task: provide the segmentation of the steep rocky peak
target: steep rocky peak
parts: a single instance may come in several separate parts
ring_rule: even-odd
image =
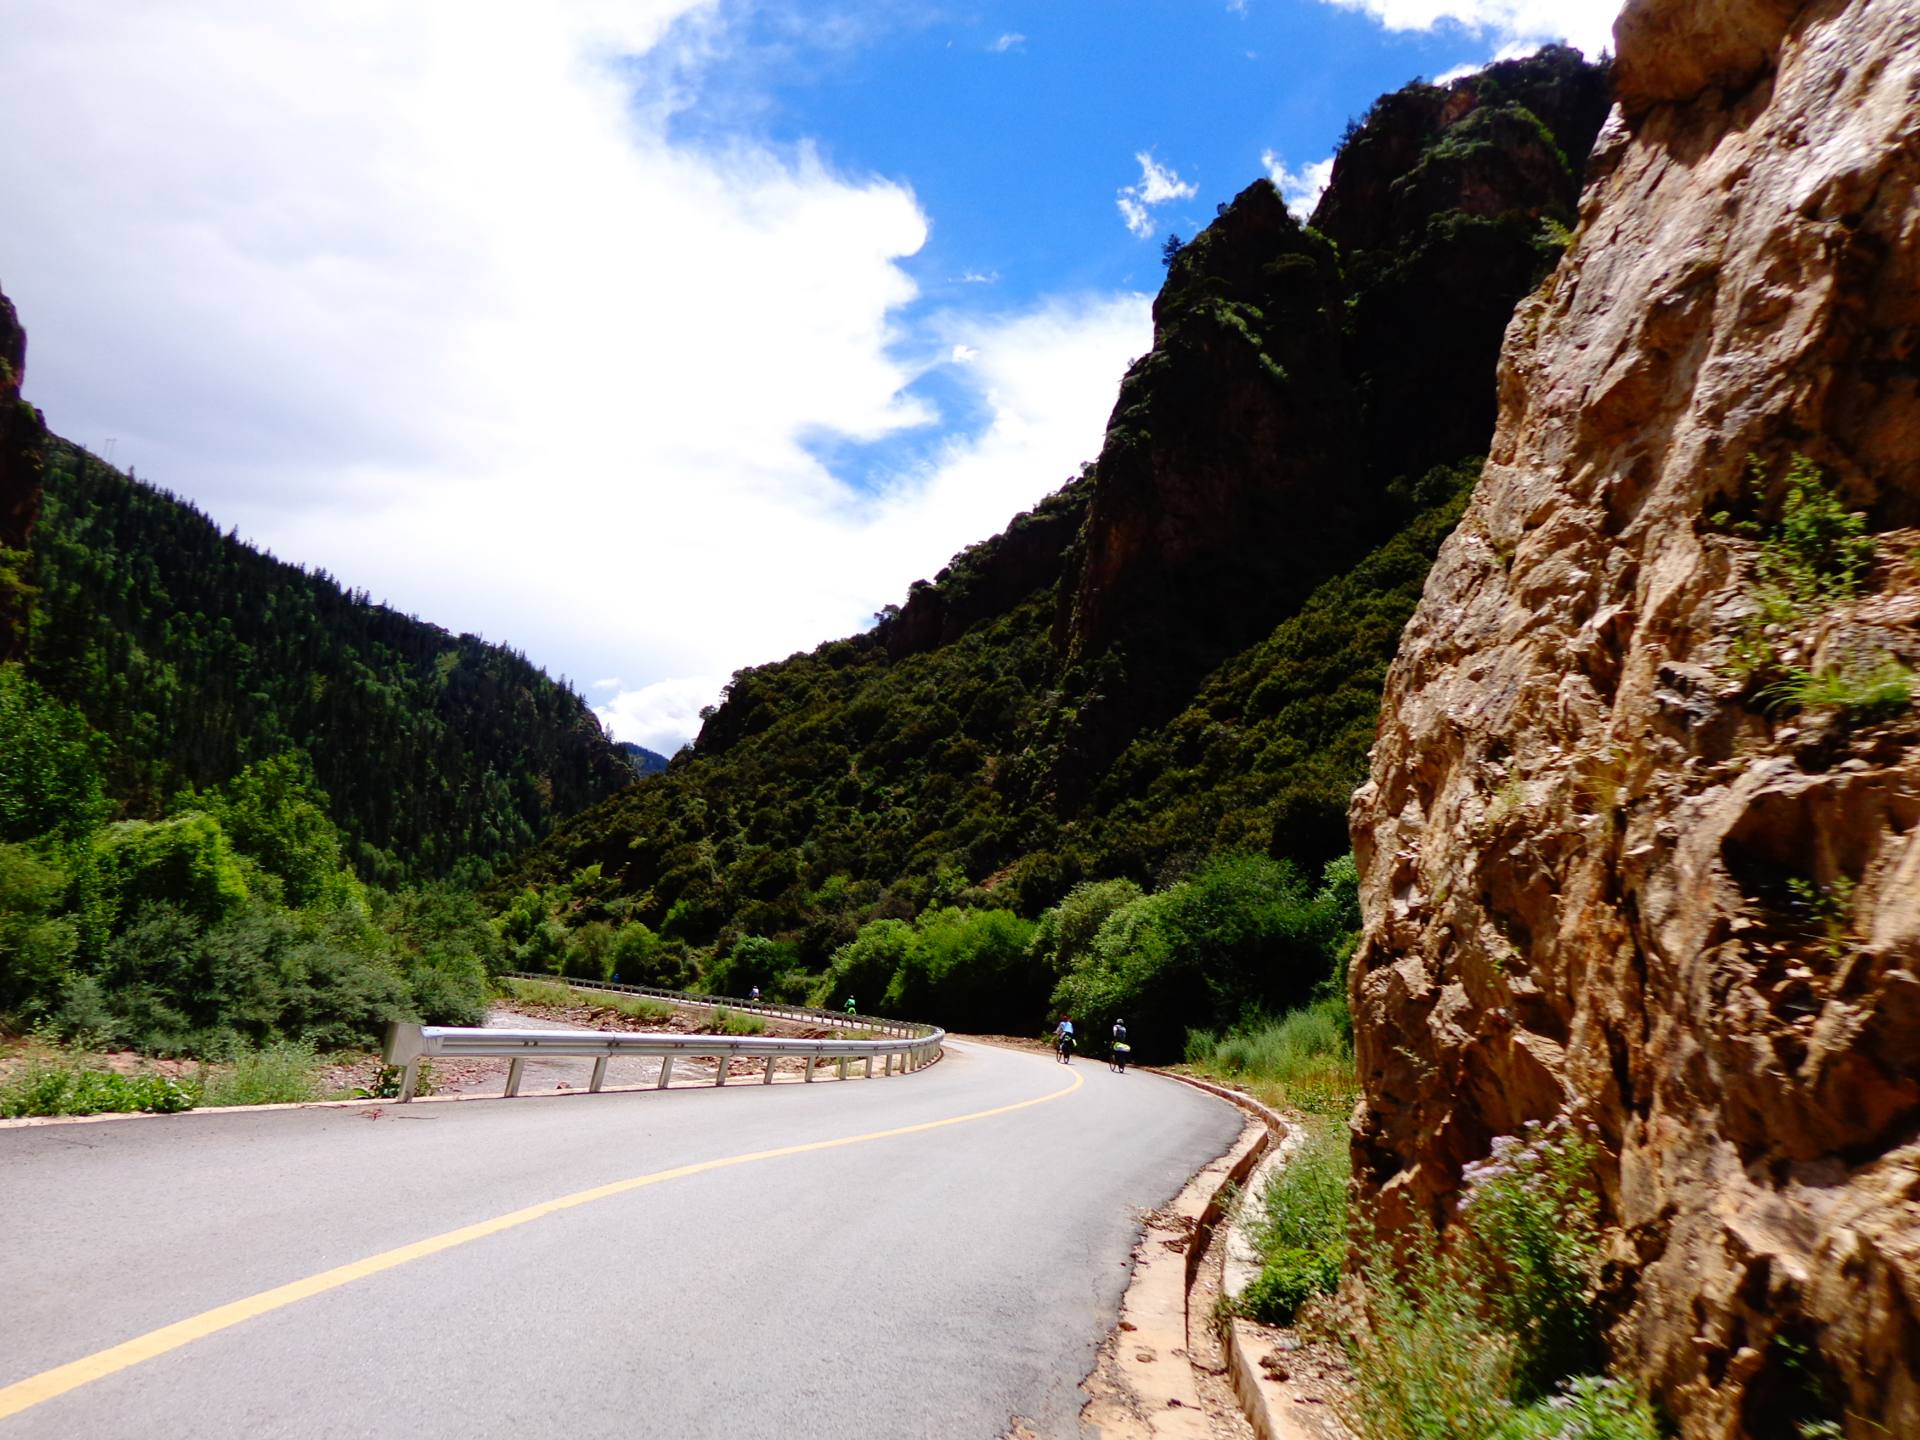
[[[1443,87],[1417,83],[1382,98],[1353,129],[1338,153],[1329,186],[1311,221],[1346,253],[1403,248],[1415,243],[1433,216],[1454,211],[1489,218],[1513,212],[1569,218],[1578,197],[1581,167],[1606,116],[1610,101],[1607,71],[1566,47],[1551,47],[1525,59],[1498,63]]]

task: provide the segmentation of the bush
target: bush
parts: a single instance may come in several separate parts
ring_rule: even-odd
[[[18,664],[0,664],[0,841],[25,841],[48,834],[68,839],[85,836],[106,817],[107,807],[100,768],[109,748],[76,709],[60,702],[28,677]]]
[[[1075,887],[1061,902],[1041,915],[1032,942],[1033,955],[1060,976],[1071,972],[1088,953],[1099,930],[1116,910],[1143,897],[1142,889],[1129,879],[1087,882]]]
[[[735,1012],[724,1006],[718,1006],[713,1009],[708,1031],[714,1034],[732,1036],[750,1036],[764,1034],[765,1023],[759,1016]]]
[[[1644,1401],[1632,1387],[1581,1373],[1599,1362],[1593,1303],[1600,1262],[1597,1195],[1589,1178],[1596,1151],[1587,1137],[1567,1128],[1537,1128],[1498,1141],[1489,1160],[1468,1168],[1459,1224],[1444,1246],[1431,1232],[1403,1237],[1404,1261],[1376,1247],[1363,1265],[1371,1325],[1350,1343],[1355,1379],[1352,1424],[1366,1440],[1526,1440],[1539,1436],[1578,1436],[1585,1440],[1641,1440],[1655,1433]]]
[[[1583,1375],[1561,1387],[1557,1393],[1515,1412],[1493,1435],[1490,1440],[1661,1440],[1661,1433],[1645,1397],[1637,1386],[1621,1380]]]
[[[67,884],[66,874],[22,845],[0,844],[0,1014],[11,1013],[30,1019],[38,1018],[55,1004],[67,984],[78,945],[77,929],[72,919],[60,913]]]
[[[1307,1129],[1303,1144],[1269,1182],[1260,1200],[1261,1216],[1252,1238],[1263,1259],[1263,1269],[1241,1298],[1243,1311],[1265,1324],[1288,1324],[1301,1304],[1315,1294],[1329,1293],[1337,1286],[1346,1256],[1346,1193],[1351,1166],[1343,1132],[1333,1124],[1320,1124]]]
[[[1587,1137],[1570,1129],[1547,1130],[1530,1123],[1522,1136],[1495,1139],[1489,1160],[1466,1167],[1460,1213],[1465,1226],[1466,1254],[1480,1277],[1491,1315],[1516,1342],[1518,1387],[1524,1399],[1543,1395],[1557,1381],[1600,1363],[1598,1326],[1592,1303],[1600,1266],[1598,1199],[1589,1176],[1598,1151]]]
[[[212,929],[168,904],[151,904],[140,910],[113,941],[102,964],[86,977],[95,989],[68,987],[63,1016],[76,1023],[84,1006],[105,1012],[110,1038],[149,1052],[222,1056],[240,1048],[288,1038],[332,1049],[363,1042],[377,1035],[387,1021],[416,1019],[408,985],[387,958],[356,948],[365,938],[342,935],[297,914],[255,903]]]
[[[1316,1295],[1332,1292],[1338,1285],[1344,1258],[1344,1246],[1340,1249],[1285,1249],[1267,1258],[1260,1272],[1239,1298],[1241,1311],[1265,1325],[1291,1325],[1301,1305]]]
[[[562,955],[561,972],[568,977],[603,982],[609,981],[614,973],[614,930],[606,921],[592,921],[570,932]]]
[[[1055,987],[1052,1006],[1099,1032],[1116,1018],[1129,1017],[1136,1055],[1144,1061],[1177,1057],[1188,1028],[1214,1028],[1305,1002],[1338,971],[1359,924],[1350,859],[1330,863],[1318,890],[1311,889],[1292,864],[1258,855],[1232,855],[1211,862],[1191,879],[1116,907],[1102,922],[1078,967]]]

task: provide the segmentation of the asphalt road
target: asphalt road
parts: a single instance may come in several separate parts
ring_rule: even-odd
[[[187,1343],[115,1369],[127,1351],[64,1372],[81,1383],[0,1419],[0,1440],[264,1437],[1001,1437],[1018,1414],[1045,1437],[1077,1434],[1080,1382],[1116,1315],[1141,1210],[1165,1202],[1239,1131],[1231,1107],[1166,1079],[956,1042],[940,1064],[912,1076],[803,1085],[181,1116],[0,1131],[0,1417],[26,1393],[11,1387],[209,1312],[345,1266],[348,1276],[169,1332]],[[609,1192],[439,1248],[355,1263],[601,1186]]]

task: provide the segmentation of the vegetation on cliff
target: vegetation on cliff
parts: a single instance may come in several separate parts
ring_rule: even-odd
[[[1345,809],[1371,745],[1381,683],[1438,546],[1458,518],[1493,421],[1495,356],[1511,308],[1553,264],[1577,197],[1580,166],[1606,109],[1605,72],[1556,50],[1445,87],[1417,86],[1381,102],[1349,138],[1314,226],[1301,225],[1262,180],[1174,256],[1155,310],[1156,346],[1127,375],[1098,461],[992,541],[972,547],[863,634],[736,675],[693,748],[661,775],[560,827],[495,893],[516,914],[520,964],[641,979],[745,976],[795,997],[842,994],[962,1023],[1028,1028],[1049,1005],[1154,1015],[1146,1052],[1178,1055],[1187,1025],[1219,1027],[1302,1000],[1328,972],[1342,932],[1322,869],[1345,853]],[[1050,908],[1109,881],[1133,891],[1085,967],[953,919],[1005,910],[1047,929]],[[1243,941],[1194,953],[1185,908],[1198,895],[1242,929]]]

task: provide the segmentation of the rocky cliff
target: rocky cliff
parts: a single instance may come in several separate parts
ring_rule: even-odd
[[[1600,139],[1572,253],[1508,328],[1493,458],[1463,522],[1443,550],[1390,677],[1371,775],[1352,811],[1368,929],[1350,977],[1365,1099],[1354,1124],[1358,1184],[1385,1224],[1446,1216],[1463,1167],[1528,1120],[1572,1113],[1597,1123],[1608,1157],[1601,1181],[1619,1236],[1605,1296],[1616,1359],[1648,1376],[1687,1437],[1796,1436],[1825,1421],[1853,1437],[1920,1434],[1920,732],[1913,670],[1920,665],[1920,530],[1920,439],[1920,9],[1908,0],[1632,0],[1617,27],[1620,107]]]
[[[1135,732],[1164,720],[1220,661],[1269,634],[1277,620],[1411,518],[1395,495],[1434,467],[1484,453],[1496,412],[1495,363],[1511,309],[1553,265],[1579,194],[1585,159],[1608,109],[1608,74],[1572,50],[1553,49],[1441,87],[1416,84],[1382,98],[1342,144],[1327,192],[1309,225],[1298,223],[1266,180],[1249,187],[1174,258],[1154,308],[1155,346],[1125,377],[1092,478],[1087,514],[1061,583],[1056,637],[1079,714],[1060,779],[1071,796],[1078,774],[1095,775]]]
[[[39,506],[45,432],[39,412],[19,396],[25,373],[26,337],[10,301],[0,293],[0,661],[17,658],[24,648],[29,591],[26,587],[27,552]]]

